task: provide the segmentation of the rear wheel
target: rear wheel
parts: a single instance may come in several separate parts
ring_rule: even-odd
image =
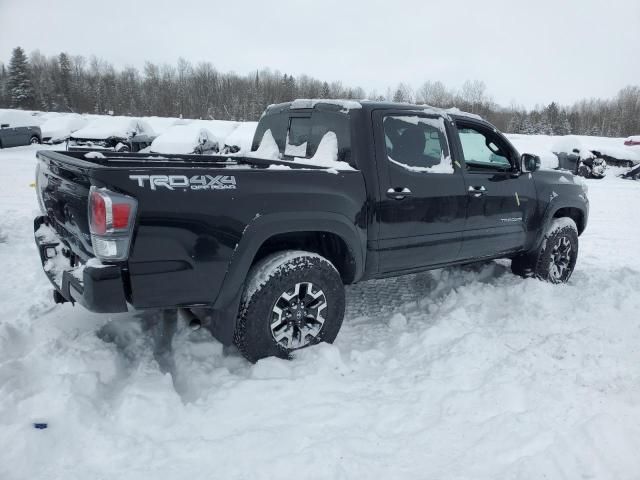
[[[316,254],[302,251],[286,251],[274,254],[258,262],[249,273],[241,304],[234,340],[242,354],[252,362],[271,355],[289,359],[293,351],[321,342],[333,343],[342,324],[345,305],[344,289],[340,275],[328,260]]]
[[[514,274],[522,276],[534,276],[542,280],[554,283],[564,283],[568,281],[575,267],[578,253],[578,231],[575,223],[570,217],[555,218],[547,231],[538,251],[532,254],[520,256],[513,259],[511,267]]]
[[[34,144],[39,144],[41,143],[40,139],[36,136],[35,135],[30,138],[30,142],[29,143],[33,145]]]

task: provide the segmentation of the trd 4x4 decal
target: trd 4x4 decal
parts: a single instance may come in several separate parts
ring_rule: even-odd
[[[156,190],[160,187],[171,190],[180,189],[203,190],[211,190],[236,189],[236,180],[234,176],[224,175],[210,176],[212,175],[197,175],[189,177],[182,175],[130,175],[129,178],[137,182],[139,187],[144,187],[148,183],[151,190]]]

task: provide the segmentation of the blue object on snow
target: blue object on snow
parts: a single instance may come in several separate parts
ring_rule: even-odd
[[[39,429],[45,429],[49,426],[48,425],[47,423],[35,423],[33,424],[34,428]]]

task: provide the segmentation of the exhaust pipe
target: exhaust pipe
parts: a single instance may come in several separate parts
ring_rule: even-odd
[[[199,330],[202,326],[201,320],[197,317],[193,313],[190,309],[184,308],[180,308],[179,311],[192,330]]]

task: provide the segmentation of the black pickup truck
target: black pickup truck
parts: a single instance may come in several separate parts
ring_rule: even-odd
[[[287,357],[295,350],[321,341],[333,342],[340,328],[345,308],[344,284],[495,258],[512,258],[512,271],[555,283],[568,281],[578,255],[578,237],[587,225],[588,203],[584,182],[568,172],[540,170],[540,159],[530,154],[520,155],[507,139],[490,124],[474,115],[413,105],[363,101],[299,100],[268,107],[258,125],[250,154],[243,157],[52,151],[38,151],[37,189],[42,215],[35,219],[35,236],[45,271],[53,284],[56,302],[77,302],[94,312],[121,312],[133,309],[181,310],[199,317],[224,344],[235,343],[250,361],[272,355]]]

